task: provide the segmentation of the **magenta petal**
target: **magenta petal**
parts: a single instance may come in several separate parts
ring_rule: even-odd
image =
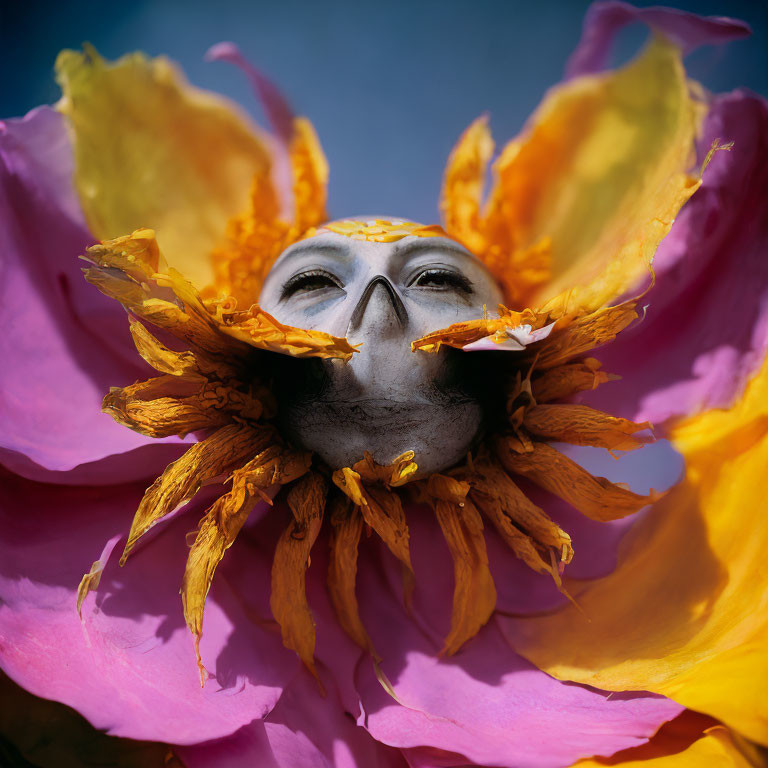
[[[57,700],[77,709],[97,727],[119,736],[181,744],[195,743],[227,736],[253,720],[264,717],[279,700],[283,687],[301,669],[295,655],[283,647],[278,633],[254,621],[252,612],[243,609],[238,593],[246,584],[229,585],[225,578],[217,579],[208,598],[201,652],[211,677],[201,690],[191,635],[184,623],[179,592],[187,551],[184,533],[193,528],[201,511],[180,515],[177,521],[159,527],[159,534],[132,557],[123,569],[116,567],[119,544],[104,570],[98,591],[85,600],[82,623],[76,611],[76,590],[81,577],[114,535],[126,529],[143,489],[133,484],[108,489],[60,487],[38,484],[4,475],[0,527],[0,666],[12,679],[35,695]],[[259,593],[259,608],[266,616],[271,562],[251,557],[248,583]]]
[[[278,703],[265,720],[251,723],[230,737],[212,744],[204,744],[178,749],[178,754],[189,768],[330,768],[404,768],[407,764],[399,751],[376,742],[366,730],[356,725],[353,717],[345,713],[333,690],[333,681],[324,675],[324,683],[329,693],[322,697],[316,682],[303,670],[287,687]]]
[[[360,663],[355,677],[362,710],[360,721],[378,741],[405,749],[416,749],[408,757],[414,765],[429,765],[435,749],[440,751],[433,765],[463,765],[469,762],[481,765],[538,768],[569,765],[582,757],[595,754],[605,755],[646,741],[664,721],[676,716],[682,708],[674,702],[655,695],[639,693],[612,694],[554,680],[514,653],[500,629],[502,618],[493,619],[460,653],[448,659],[437,656],[448,626],[453,583],[450,558],[434,521],[425,508],[412,508],[409,517],[417,582],[413,618],[404,610],[399,592],[401,586],[383,573],[393,573],[388,552],[380,553],[381,560],[366,551],[360,560],[358,593],[364,622],[379,653],[383,656],[382,669],[394,686],[401,703],[394,702],[377,680],[371,663]],[[513,586],[521,596],[529,585],[522,580]],[[505,588],[498,573],[494,572],[501,591]]]
[[[672,8],[656,7],[638,8],[624,2],[610,0],[606,2],[595,2],[589,8],[585,17],[581,39],[568,61],[566,68],[566,76],[571,77],[597,72],[605,67],[613,40],[620,29],[633,22],[642,22],[668,37],[687,53],[703,45],[723,43],[748,36],[751,32],[750,27],[742,21],[725,17],[706,17]]]
[[[731,151],[717,151],[704,174],[703,184],[682,211],[655,258],[656,284],[648,294],[646,318],[635,328],[625,332],[598,354],[606,370],[622,375],[622,382],[607,384],[584,397],[586,401],[612,413],[659,424],[671,418],[688,415],[712,407],[726,407],[740,395],[746,383],[762,363],[768,348],[768,133],[768,101],[742,90],[717,98],[712,105],[698,149],[702,158],[715,139],[735,142]]]
[[[169,462],[178,454],[176,437],[159,443],[126,430],[101,413],[101,401],[110,386],[124,385],[145,377],[148,369],[133,350],[124,309],[83,281],[78,257],[93,240],[86,228],[72,184],[72,155],[62,116],[45,106],[20,119],[0,123],[0,295],[0,453],[0,460],[15,472],[36,479],[57,482],[59,473],[152,444],[151,456],[129,456],[123,461],[88,467],[63,482],[119,482],[147,476],[147,459]]]

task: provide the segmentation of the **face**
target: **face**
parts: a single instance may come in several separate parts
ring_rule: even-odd
[[[436,354],[410,351],[410,342],[452,323],[482,317],[484,305],[493,310],[501,299],[500,291],[483,265],[458,243],[443,237],[407,236],[393,242],[371,242],[320,229],[317,235],[294,244],[281,255],[266,279],[259,301],[261,307],[286,324],[328,332],[362,346],[350,362],[286,359],[281,366],[277,384],[280,421],[285,432],[296,444],[316,452],[333,469],[354,464],[368,450],[379,464],[386,464],[407,450],[413,450],[422,475],[442,470],[462,460],[483,429],[483,401],[487,395],[488,372],[479,369],[483,355],[445,349]]]

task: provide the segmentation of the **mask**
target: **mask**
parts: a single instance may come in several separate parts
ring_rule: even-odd
[[[285,324],[345,337],[360,348],[350,361],[287,358],[278,366],[276,391],[282,432],[301,447],[315,452],[333,469],[354,464],[367,450],[379,464],[388,464],[405,451],[414,450],[421,475],[437,472],[461,461],[482,432],[487,402],[502,402],[489,391],[498,379],[489,372],[493,355],[471,354],[447,348],[434,355],[411,351],[411,342],[434,330],[482,316],[485,306],[493,310],[501,300],[501,292],[487,269],[464,247],[447,237],[407,235],[384,241],[340,233],[332,224],[286,249],[268,272],[259,300],[261,307]]]

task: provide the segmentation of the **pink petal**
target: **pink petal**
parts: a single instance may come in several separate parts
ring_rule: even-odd
[[[644,321],[598,353],[607,371],[622,375],[624,381],[604,385],[584,398],[606,411],[656,423],[715,407],[726,407],[737,398],[764,359],[768,343],[768,101],[748,92],[737,91],[714,100],[698,150],[702,159],[715,139],[735,142],[731,151],[717,151],[705,173],[703,185],[684,208],[654,260],[657,282],[647,297],[648,308]]]
[[[213,743],[181,748],[177,752],[189,768],[342,768],[404,768],[407,764],[399,751],[378,743],[344,711],[334,692],[332,679],[325,675],[324,684],[328,690],[328,696],[320,696],[318,685],[306,672],[302,672],[289,684],[278,703],[265,720],[251,723],[229,738]]]
[[[606,2],[595,2],[589,8],[584,20],[581,40],[569,59],[565,73],[570,77],[597,72],[606,66],[612,43],[621,28],[633,22],[642,22],[671,39],[687,53],[703,45],[723,43],[748,36],[751,32],[750,27],[742,21],[725,17],[707,17],[671,8],[657,7],[637,8],[627,3],[610,0]]]
[[[101,413],[100,402],[110,386],[127,384],[146,376],[147,370],[132,348],[124,310],[83,281],[78,257],[94,240],[87,230],[72,185],[72,155],[61,115],[44,106],[21,119],[0,123],[0,238],[3,243],[0,266],[0,392],[0,461],[17,473],[37,479],[56,482],[119,482],[147,476],[150,463],[169,462],[178,455],[177,438],[158,443],[126,430]],[[101,465],[93,463],[128,452],[133,454]],[[59,477],[76,467],[74,475]]]
[[[363,659],[357,666],[355,680],[362,709],[360,721],[379,742],[413,750],[408,757],[414,765],[463,765],[467,763],[520,768],[569,765],[584,755],[611,753],[646,741],[662,723],[678,714],[682,708],[672,701],[648,694],[611,694],[557,681],[536,669],[512,651],[495,619],[454,658],[438,658],[438,653],[448,628],[453,583],[451,558],[432,518],[426,508],[411,508],[409,518],[417,583],[412,619],[402,605],[399,569],[375,542],[366,542],[360,559],[358,595],[365,624],[379,653],[384,657],[382,667],[402,703],[398,704],[382,689],[369,660]],[[515,591],[522,602],[531,581],[523,579],[507,584],[492,564],[499,590]],[[443,762],[429,763],[437,749]]]
[[[124,485],[109,489],[60,487],[39,484],[5,475],[0,522],[0,664],[6,673],[29,692],[73,706],[96,727],[129,738],[187,744],[228,736],[252,721],[264,717],[278,701],[285,685],[301,668],[294,654],[283,647],[278,633],[269,626],[268,592],[270,561],[256,558],[249,562],[249,582],[232,583],[219,574],[208,598],[201,652],[211,676],[203,690],[200,686],[191,636],[184,623],[179,592],[187,551],[184,534],[195,526],[200,509],[158,527],[158,536],[135,554],[121,570],[116,564],[119,544],[106,566],[97,592],[86,599],[80,622],[76,609],[76,592],[80,579],[111,537],[126,529],[143,490],[139,485]],[[254,593],[254,609],[245,610],[239,594],[250,586]]]

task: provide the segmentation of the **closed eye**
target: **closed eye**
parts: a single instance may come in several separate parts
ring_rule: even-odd
[[[457,290],[466,294],[472,294],[472,284],[470,280],[462,274],[452,270],[440,268],[429,268],[418,274],[412,281],[409,287],[413,287],[426,288],[434,290]]]
[[[336,277],[325,271],[316,269],[303,272],[291,277],[285,284],[282,289],[280,298],[283,300],[299,294],[305,294],[329,288],[337,288],[341,289],[343,287]]]

